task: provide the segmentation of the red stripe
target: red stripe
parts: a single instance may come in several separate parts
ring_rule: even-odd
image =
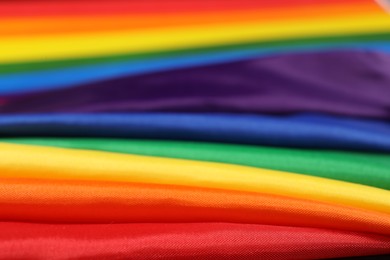
[[[159,13],[184,12],[189,11],[193,12],[198,11],[233,10],[241,10],[257,8],[287,8],[294,6],[312,5],[318,7],[322,5],[337,4],[355,4],[360,3],[375,4],[369,0],[285,0],[281,1],[261,0],[213,0],[207,1],[197,0],[177,1],[173,0],[163,1],[147,0],[139,1],[124,1],[118,0],[108,1],[104,0],[100,1],[67,1],[63,0],[61,1],[25,1],[27,2],[9,1],[0,3],[0,17],[25,16],[69,15],[91,15],[111,14],[138,13]]]
[[[209,223],[167,224],[117,224],[83,225],[0,223],[0,259],[140,259],[230,259],[313,259],[390,253],[390,237],[385,237],[369,234],[320,229],[257,225]]]

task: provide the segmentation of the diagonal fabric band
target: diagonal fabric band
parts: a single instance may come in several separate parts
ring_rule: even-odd
[[[78,98],[89,95],[88,102],[68,106],[81,111],[98,106],[100,110],[133,110],[141,100],[151,102],[147,97],[137,96],[148,91],[152,93],[159,88],[165,88],[157,103],[167,98],[166,92],[175,97],[182,92],[182,78],[190,79],[190,84],[186,84],[186,89],[196,89],[198,95],[181,94],[181,99],[196,99],[199,103],[207,97],[208,103],[214,102],[214,106],[225,106],[230,110],[234,109],[225,98],[229,97],[230,103],[235,99],[230,92],[233,85],[240,84],[238,100],[250,92],[252,97],[258,98],[258,103],[266,103],[265,99],[274,98],[276,104],[288,91],[290,100],[297,99],[301,96],[311,100],[310,105],[321,96],[317,110],[330,110],[326,102],[350,104],[356,106],[352,102],[358,103],[362,106],[361,110],[370,110],[360,104],[364,103],[371,104],[375,101],[381,104],[380,96],[374,93],[389,93],[390,73],[384,67],[390,66],[390,48],[389,42],[371,42],[336,43],[282,47],[245,49],[209,52],[166,57],[105,63],[61,69],[51,69],[43,71],[0,75],[0,95],[14,95],[20,93],[73,88],[68,91],[59,93],[53,92],[45,94],[50,96],[44,104],[51,105],[51,110],[66,110],[68,107],[58,107],[58,96],[74,96]],[[103,104],[101,96],[95,94],[109,88],[115,90],[106,94]],[[301,92],[295,93],[284,86],[294,87],[298,84]],[[354,91],[347,95],[343,92],[353,84]],[[260,109],[253,104],[247,110],[256,112]],[[232,64],[209,66],[209,65],[242,61]],[[337,69],[341,64],[344,68],[342,75]],[[113,93],[121,92],[122,96],[113,98]],[[308,101],[302,100],[302,107],[308,106]],[[38,95],[30,98],[36,100],[43,99]],[[219,94],[212,97],[206,94],[215,92]],[[370,92],[366,91],[364,96],[359,93],[370,88]],[[40,106],[34,106],[30,109],[38,110]],[[158,86],[152,86],[153,82],[158,82]],[[191,109],[200,110],[199,106]],[[277,79],[274,72],[280,75]],[[340,97],[336,100],[337,91]],[[292,51],[298,52],[292,55]],[[364,75],[359,71],[365,71]],[[155,72],[167,72],[158,74]]]
[[[310,176],[249,167],[226,164],[141,156],[92,151],[23,145],[0,143],[0,177],[7,178],[59,179],[68,180],[83,180],[112,181],[136,183],[165,184],[243,191],[286,196],[301,199],[310,199],[316,201],[348,206],[390,214],[390,191],[351,183]]]
[[[246,43],[241,43],[225,44],[200,48],[192,48],[180,49],[156,52],[132,53],[125,53],[117,55],[103,55],[87,58],[70,58],[51,60],[35,61],[16,63],[11,64],[7,63],[0,64],[0,75],[12,73],[59,69],[64,68],[70,68],[74,66],[82,66],[95,65],[100,63],[111,64],[118,62],[128,62],[145,61],[162,58],[166,58],[206,54],[212,55],[223,53],[240,53],[241,51],[248,52],[256,52],[261,54],[264,50],[267,54],[272,54],[272,51],[283,52],[298,50],[303,49],[320,48],[323,46],[346,46],[357,45],[356,47],[367,44],[378,44],[378,48],[386,52],[390,49],[386,44],[390,38],[389,30],[385,30],[377,33],[355,34],[331,36],[314,36],[307,38],[299,38],[286,40],[266,41],[253,41]]]
[[[390,72],[385,68],[390,67],[390,55],[379,52],[361,51],[340,51],[330,51],[302,53],[250,59],[242,61],[214,65],[129,76],[105,81],[100,81],[60,90],[55,90],[28,95],[17,96],[11,99],[5,99],[4,104],[0,106],[0,112],[6,113],[85,112],[124,112],[147,111],[207,112],[274,113],[317,112],[360,117],[390,118],[390,99]],[[40,74],[21,75],[0,77],[0,83],[6,92],[8,83],[15,82],[9,86],[8,91],[15,91],[37,87],[46,87],[39,84]],[[150,62],[134,64],[131,68],[136,74],[136,70],[160,69],[165,66],[176,66],[174,60],[167,59],[149,66]],[[175,61],[190,66],[202,60],[200,56],[192,59],[182,58]],[[52,77],[43,79],[58,81],[60,77],[55,72]],[[113,72],[109,65],[101,76]],[[70,82],[73,80],[66,80],[62,83]],[[82,77],[88,77],[84,73]],[[60,84],[56,87],[64,86]]]
[[[0,235],[0,257],[6,259],[25,258],[27,254],[30,258],[47,259],[83,259],[92,258],[107,259],[111,258],[126,259],[207,259],[263,259],[267,260],[280,259],[311,259],[384,254],[390,252],[390,238],[363,233],[345,232],[339,232],[334,230],[271,226],[216,223],[163,224],[120,224],[98,225],[57,225],[2,222],[0,227],[3,231]]]
[[[0,63],[13,63],[44,60],[52,60],[68,58],[78,58],[129,53],[161,51],[167,50],[214,46],[222,44],[243,43],[257,41],[267,41],[322,36],[330,36],[365,33],[377,33],[388,29],[390,25],[390,18],[385,12],[354,17],[353,16],[331,19],[320,18],[312,22],[302,21],[294,21],[286,23],[277,23],[273,25],[264,26],[264,23],[239,23],[232,25],[189,26],[184,28],[169,28],[141,31],[107,32],[84,34],[75,34],[34,37],[30,36],[20,37],[5,37],[1,40]]]
[[[0,221],[13,221],[63,223],[124,223],[143,222],[158,223],[167,222],[171,223],[206,222],[221,222],[324,228],[347,231],[365,232],[386,235],[390,235],[390,214],[386,214],[349,207],[302,199],[296,199],[275,195],[183,186],[92,181],[74,181],[13,178],[9,179],[0,179]]]
[[[388,123],[380,121],[368,120],[360,120],[342,117],[336,117],[320,115],[299,115],[279,117],[252,115],[220,114],[203,114],[138,113],[134,114],[51,114],[29,115],[14,115],[0,116],[0,137],[33,136],[114,137],[183,140],[222,142],[258,145],[267,145],[291,147],[364,150],[384,152],[390,152],[390,128]]]
[[[390,155],[386,154],[362,153],[334,151],[277,148],[261,146],[250,146],[226,144],[186,142],[174,141],[114,139],[103,138],[99,139],[89,138],[16,138],[6,139],[2,138],[0,141],[15,143],[91,150],[95,150],[152,156],[195,160],[228,163],[292,172],[351,182],[377,187],[390,190]]]

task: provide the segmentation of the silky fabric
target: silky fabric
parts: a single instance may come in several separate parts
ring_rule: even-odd
[[[337,258],[333,258],[331,259],[346,260],[372,260],[374,256],[357,256],[353,257],[347,257]],[[390,258],[390,254],[383,254],[379,255],[375,255],[375,260],[386,260]]]
[[[335,17],[343,15],[347,12],[356,14],[357,13],[378,12],[378,6],[370,2],[366,3],[362,3],[352,4],[348,3],[332,3],[318,7],[313,5],[301,6],[291,6],[288,8],[279,8],[275,9],[265,8],[260,8],[241,10],[221,10],[196,12],[164,13],[157,13],[105,15],[87,15],[30,17],[0,18],[0,23],[7,25],[0,28],[0,37],[8,36],[23,35],[59,34],[70,33],[84,33],[100,31],[115,31],[133,29],[143,29],[205,24],[223,24],[246,21],[261,21],[265,22],[297,20],[306,20],[321,17]]]
[[[328,36],[344,34],[371,33],[381,32],[390,28],[390,17],[383,11],[376,14],[370,14],[360,15],[346,14],[346,17],[330,19],[320,18],[308,21],[291,21],[287,23],[264,24],[260,22],[247,23],[236,23],[232,25],[211,25],[187,26],[183,28],[169,28],[141,31],[106,32],[82,34],[72,34],[34,37],[30,36],[5,37],[1,40],[2,44],[0,51],[0,63],[12,63],[43,60],[51,60],[69,58],[77,58],[128,53],[148,52],[197,47],[217,46],[221,44],[243,43],[257,41],[278,40],[320,36]]]
[[[47,179],[113,181],[124,182],[180,185],[184,186],[212,188],[288,196],[293,198],[304,199],[310,198],[311,200],[348,206],[390,214],[390,191],[373,187],[317,177],[277,171],[226,164],[131,155],[103,152],[12,144],[1,143],[0,148],[0,178],[24,178]]]
[[[373,2],[369,0],[318,0],[314,2],[311,0],[300,0],[276,2],[254,0],[234,1],[184,1],[166,1],[161,2],[152,0],[146,1],[107,1],[59,1],[52,1],[16,2],[2,2],[0,6],[0,16],[5,18],[8,17],[31,17],[54,16],[66,16],[71,17],[75,15],[117,15],[125,13],[132,14],[153,14],[185,12],[198,12],[222,10],[226,11],[245,10],[257,8],[272,10],[288,9],[294,7],[304,7],[309,5],[314,8],[325,8],[331,4],[362,4],[374,6]]]
[[[141,60],[158,58],[175,57],[183,55],[204,54],[208,54],[212,55],[216,52],[226,52],[257,51],[264,51],[268,53],[273,50],[278,51],[291,51],[302,48],[314,48],[324,46],[350,46],[351,44],[360,46],[365,44],[376,43],[381,46],[381,50],[386,51],[387,42],[390,38],[389,30],[381,32],[366,34],[357,34],[330,36],[326,37],[322,36],[274,41],[261,41],[245,43],[226,44],[215,46],[211,46],[200,48],[192,48],[146,53],[125,53],[118,55],[98,56],[87,58],[66,58],[62,60],[50,60],[5,64],[0,64],[0,74],[45,70],[50,70],[62,68],[68,68],[74,66],[79,66],[90,65],[100,63],[111,63],[116,62]]]
[[[154,223],[219,222],[260,224],[284,226],[292,226],[324,228],[347,231],[365,232],[386,235],[390,235],[390,215],[381,213],[303,199],[294,199],[282,196],[204,188],[166,185],[85,181],[79,181],[16,179],[0,179],[0,203],[1,207],[0,216],[0,221],[16,221],[54,223],[119,223],[142,222]]]
[[[209,112],[289,113],[310,111],[343,115],[382,118],[390,118],[390,71],[386,68],[390,67],[390,55],[377,52],[361,51],[328,51],[275,56],[214,65],[180,69],[136,76],[131,76],[83,85],[77,87],[23,95],[0,106],[0,112],[4,113],[19,112],[24,113],[41,112],[117,112],[150,111]],[[15,75],[12,89],[18,85],[25,86],[23,77]],[[39,86],[39,82],[27,84],[31,86]],[[27,82],[35,82],[32,76]],[[58,78],[52,77],[54,83]]]
[[[24,144],[28,144],[92,150],[99,150],[112,152],[136,154],[151,156],[176,158],[227,163],[279,170],[317,176],[362,184],[390,190],[390,154],[355,153],[334,151],[311,150],[279,148],[211,143],[180,142],[178,141],[160,141],[117,139],[110,139],[104,138],[100,139],[86,138],[31,138],[29,139],[17,138],[11,139],[0,139],[0,141]]]
[[[326,52],[322,55],[329,55],[329,51],[336,52],[335,56],[340,55],[341,60],[350,60],[349,63],[354,64],[357,59],[362,60],[359,64],[359,70],[366,70],[368,74],[374,73],[383,74],[383,83],[378,82],[377,78],[368,78],[365,73],[365,80],[360,85],[368,84],[380,87],[385,84],[388,77],[386,71],[378,70],[382,66],[386,66],[390,56],[379,54],[375,59],[384,60],[373,67],[373,58],[366,54],[368,50],[383,53],[390,53],[390,43],[348,43],[327,44],[312,46],[291,46],[287,48],[245,49],[234,51],[218,52],[142,60],[112,63],[107,63],[56,70],[51,69],[44,71],[0,75],[0,95],[15,94],[33,91],[40,91],[74,87],[93,82],[92,86],[80,86],[85,89],[77,96],[84,96],[85,92],[94,93],[90,88],[97,89],[106,88],[114,86],[121,89],[131,103],[137,98],[138,88],[144,89],[155,88],[149,84],[155,80],[161,81],[161,85],[166,88],[168,93],[179,91],[182,77],[196,78],[190,86],[192,88],[197,88],[200,93],[195,97],[199,99],[205,98],[208,89],[217,89],[222,84],[228,88],[232,85],[221,79],[221,74],[225,69],[229,72],[234,69],[235,73],[228,77],[234,77],[234,82],[239,81],[243,82],[241,89],[244,95],[252,89],[254,85],[246,74],[257,71],[256,76],[250,78],[263,86],[251,91],[259,95],[274,84],[279,87],[284,84],[285,78],[276,80],[274,75],[267,76],[267,70],[278,70],[280,65],[280,71],[297,73],[290,69],[291,65],[304,66],[305,73],[311,73],[318,76],[314,85],[318,86],[326,73],[331,73],[332,71],[323,71],[310,65],[308,69],[305,64],[311,63],[315,60],[331,68],[335,67],[330,63],[335,62],[339,63],[339,60],[324,59],[321,55],[313,52]],[[143,79],[129,79],[112,82],[94,83],[98,81],[114,79],[121,77],[134,76],[163,71],[179,69],[245,60],[251,60],[229,66],[223,65],[217,67],[197,69],[193,71],[181,71],[169,72],[168,75],[161,76],[151,75],[149,82]],[[299,72],[293,84],[309,85],[303,81],[303,73]],[[103,99],[95,93],[93,98],[85,104],[77,104],[89,107],[96,97],[100,105]],[[331,84],[340,89],[345,80],[336,78]],[[276,55],[278,57],[273,59],[273,64],[269,61],[254,60],[253,58],[260,58]],[[356,68],[352,68],[345,72],[348,79]],[[293,59],[288,55],[293,51],[305,54],[295,54]],[[214,76],[210,76],[208,70],[218,71]],[[121,102],[126,99],[114,97]],[[106,101],[113,103],[112,97]],[[350,54],[351,50],[355,50],[354,54]],[[123,109],[127,110],[125,103]],[[196,85],[201,84],[201,89]],[[168,98],[164,95],[161,99]],[[149,74],[143,76],[149,78]],[[133,88],[127,88],[130,84]],[[296,75],[285,75],[292,77]],[[111,110],[108,105],[107,110]]]
[[[36,259],[150,259],[265,259],[311,259],[382,254],[390,252],[390,238],[366,233],[342,232],[332,230],[273,226],[214,223],[164,224],[120,224],[98,225],[58,225],[3,222],[0,226],[2,231],[0,235],[0,258],[7,259],[16,259],[28,257]]]
[[[366,150],[386,152],[390,152],[390,125],[385,122],[370,120],[357,120],[349,118],[307,114],[279,117],[252,115],[214,114],[199,114],[140,113],[136,114],[50,114],[28,115],[6,115],[0,116],[0,137],[33,136],[115,137],[125,137],[151,139],[165,139],[203,141],[235,143],[258,145],[268,145],[290,147]]]

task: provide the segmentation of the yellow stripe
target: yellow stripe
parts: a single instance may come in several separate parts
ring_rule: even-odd
[[[132,32],[95,33],[80,35],[65,35],[34,37],[12,37],[0,38],[0,63],[54,59],[73,58],[136,52],[143,52],[187,48],[229,43],[266,40],[274,40],[288,38],[328,35],[344,35],[350,33],[357,33],[376,32],[390,30],[390,16],[377,14],[372,16],[363,16],[358,19],[346,18],[316,20],[310,23],[301,21],[266,24],[262,23],[246,23],[230,25],[199,26]]]
[[[390,191],[367,186],[310,176],[234,165],[174,159],[119,154],[104,152],[77,150],[1,143],[0,148],[0,177],[16,178],[93,180],[165,184],[215,188],[283,195],[295,198],[308,199],[331,203],[351,206],[390,214]]]

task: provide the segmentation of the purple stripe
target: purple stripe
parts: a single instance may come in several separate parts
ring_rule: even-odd
[[[382,53],[366,51],[334,51],[330,52],[285,55],[269,58],[262,58],[230,63],[169,71],[138,76],[132,76],[82,85],[70,89],[41,92],[35,94],[21,95],[0,105],[0,113],[25,112],[123,112],[146,111],[197,112],[227,112],[272,113],[318,112],[354,116],[381,118],[390,118],[390,56]]]

